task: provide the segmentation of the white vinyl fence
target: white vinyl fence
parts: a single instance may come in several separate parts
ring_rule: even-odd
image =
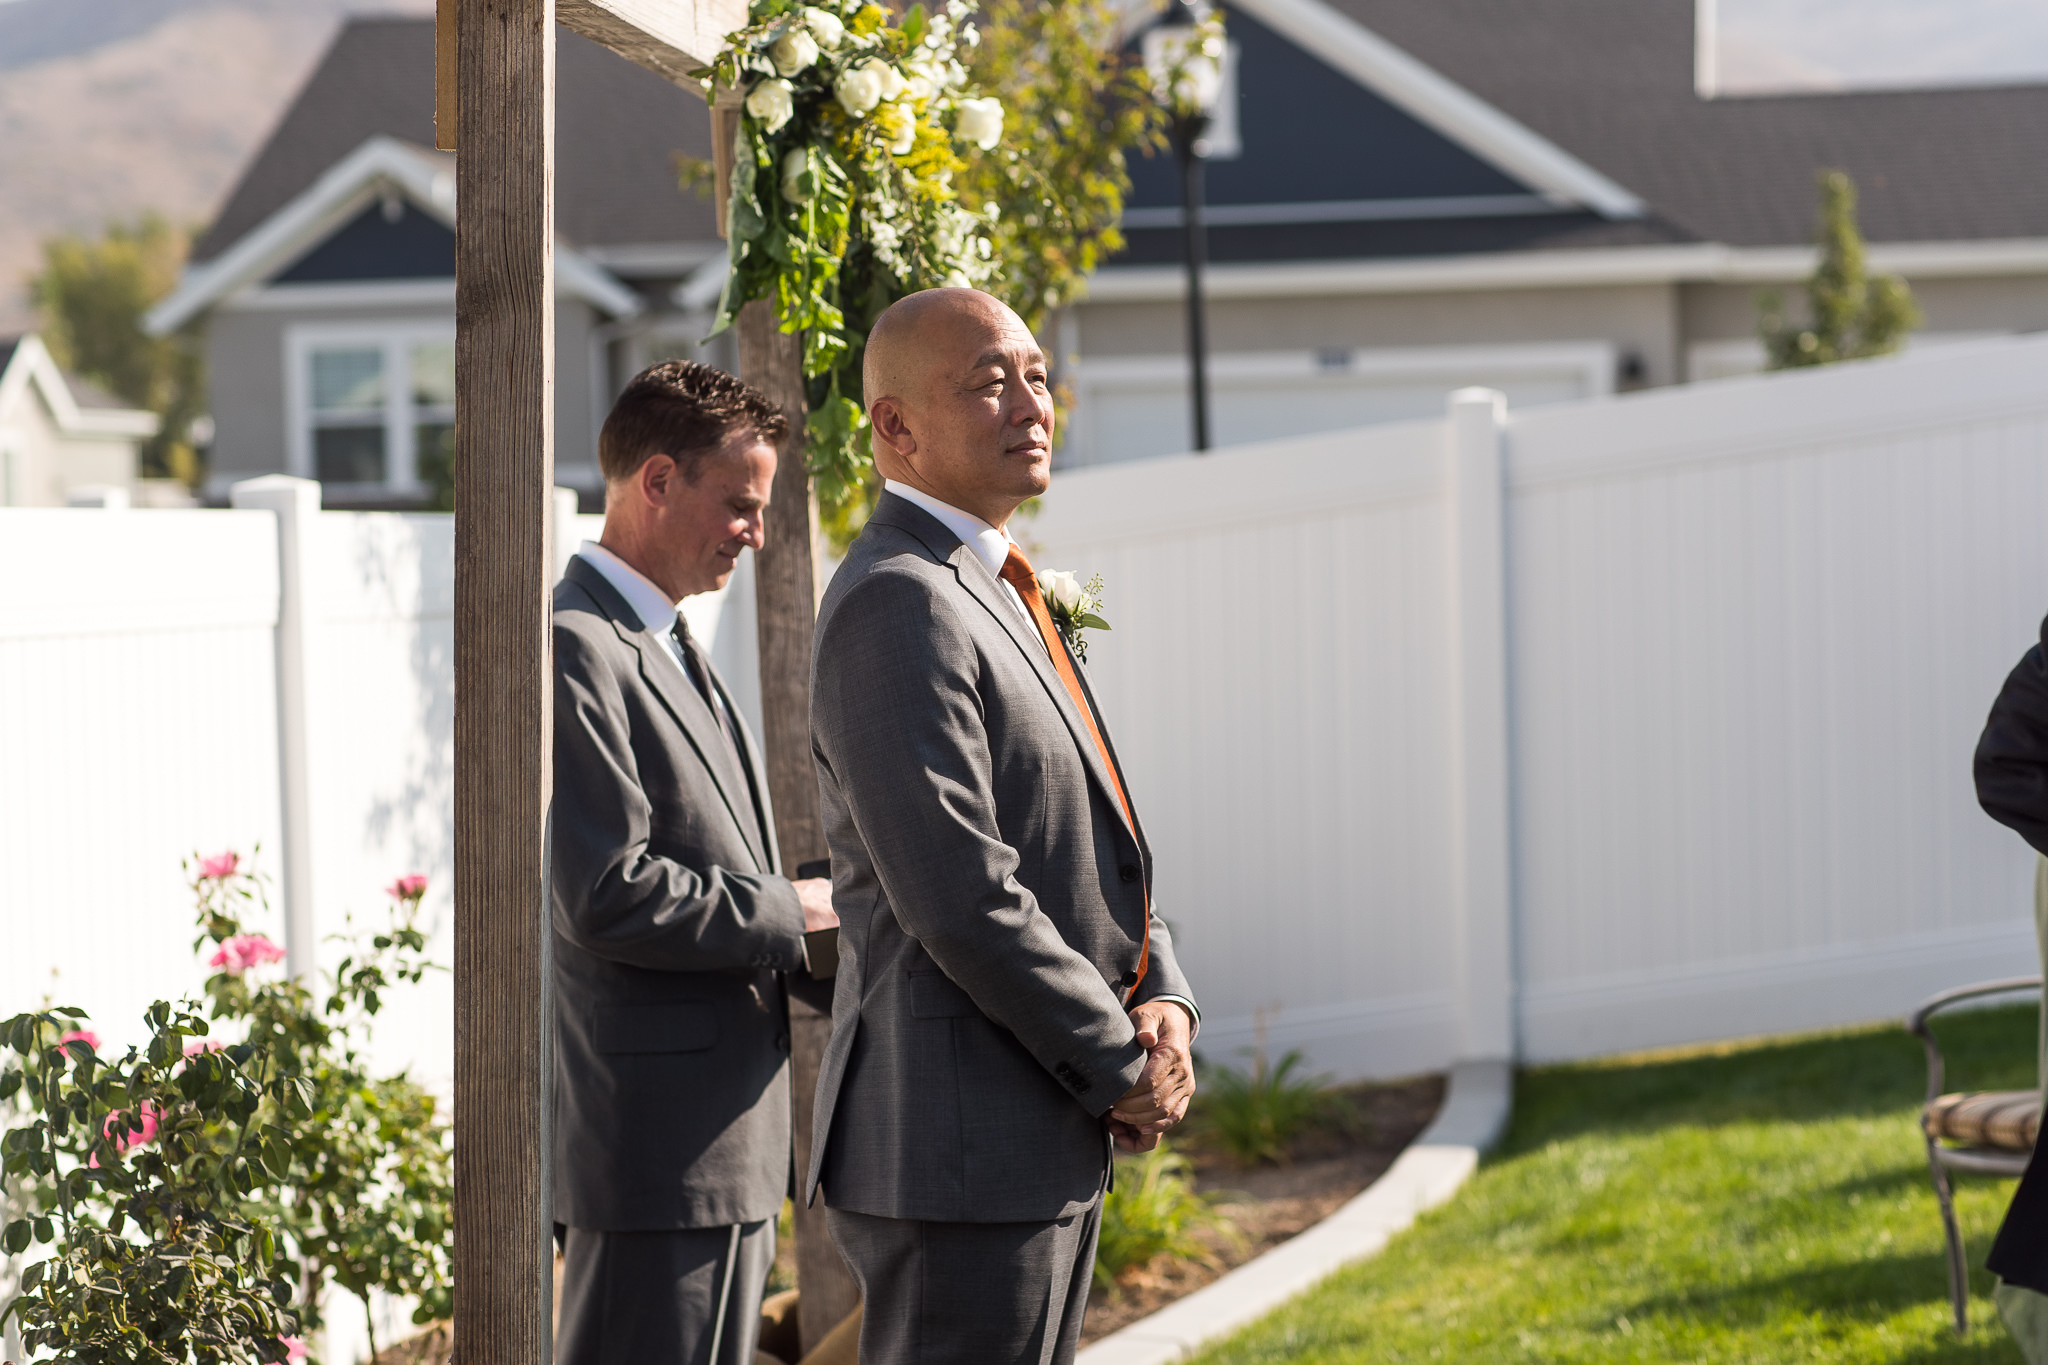
[[[1089,659],[1160,860],[1159,900],[1208,1015],[1202,1043],[1221,1057],[1265,1034],[1342,1076],[1413,1071],[1465,1055],[1555,1059],[1896,1016],[1935,988],[2033,968],[2030,852],[1976,809],[1969,761],[1986,709],[2048,606],[2048,340],[2025,340],[1512,413],[1483,390],[1452,395],[1448,418],[1073,473],[1058,479],[1030,533],[1040,566],[1103,574],[1112,630]]]
[[[2048,607],[2048,341],[2018,341],[1512,413],[1482,390],[1455,395],[1447,418],[1065,473],[1024,535],[1041,565],[1104,575],[1112,631],[1089,658],[1160,862],[1160,901],[1206,1010],[1204,1051],[1226,1059],[1258,1034],[1341,1076],[1415,1072],[1463,1056],[1562,1057],[1891,1016],[1939,986],[2030,967],[2029,854],[1974,807],[1968,761],[1986,706]],[[381,915],[382,887],[401,872],[426,872],[438,956],[449,954],[452,525],[444,516],[320,512],[313,485],[270,478],[243,487],[234,511],[0,510],[0,1014],[51,998],[87,1008],[110,1041],[132,1039],[142,1007],[199,983],[181,856],[255,846],[298,922],[269,925],[301,957],[353,915]],[[446,978],[391,1010],[381,1051],[439,1086],[450,1073],[451,1022]],[[759,687],[746,565],[729,590],[690,609],[750,712]],[[558,555],[598,524],[563,511]]]

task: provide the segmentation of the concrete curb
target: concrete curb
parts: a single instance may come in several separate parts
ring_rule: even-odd
[[[1089,1346],[1078,1355],[1076,1365],[1168,1365],[1277,1308],[1347,1264],[1374,1255],[1421,1213],[1446,1201],[1475,1170],[1480,1154],[1492,1146],[1504,1128],[1512,1106],[1512,1072],[1505,1060],[1461,1063],[1450,1073],[1445,1104],[1435,1120],[1378,1180],[1326,1219],[1185,1298]]]

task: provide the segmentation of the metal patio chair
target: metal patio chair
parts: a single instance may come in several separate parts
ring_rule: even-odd
[[[1929,1078],[1920,1121],[1932,1180],[1939,1201],[1946,1235],[1949,1287],[1957,1333],[1967,1332],[1967,1284],[1964,1246],[1954,1210],[1950,1171],[2016,1178],[2025,1171],[2039,1133],[2041,1096],[2038,1090],[1944,1093],[1944,1060],[1929,1022],[1934,1014],[1965,1001],[2023,990],[2040,992],[2042,977],[2030,976],[1984,982],[1939,993],[1923,1002],[1907,1020],[1907,1027],[1924,1042]]]

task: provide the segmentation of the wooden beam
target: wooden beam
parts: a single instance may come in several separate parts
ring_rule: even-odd
[[[689,72],[708,65],[724,45],[726,35],[747,24],[748,0],[559,0],[558,18],[564,26],[677,83],[697,86]]]
[[[492,1365],[542,1365],[551,1358],[548,906],[544,855],[552,780],[550,607],[554,408],[554,0],[462,0],[458,17],[457,320],[455,671],[455,1333],[462,1359]]]
[[[801,367],[803,338],[779,330],[770,300],[756,300],[742,307],[737,325],[741,377],[760,389],[791,418],[791,430],[778,452],[778,465],[765,522],[765,545],[754,557],[764,750],[780,850],[786,867],[828,856],[809,737],[809,688],[816,601],[815,510],[807,466],[804,420],[807,405]],[[801,1341],[807,1353],[859,1303],[858,1290],[829,1236],[822,1207],[806,1208],[799,1199],[794,1215]],[[808,1170],[813,1137],[812,1108],[830,1023],[829,1017],[792,1000],[791,1019],[796,1164],[800,1174]]]
[[[435,59],[435,146],[438,151],[457,151],[458,102],[457,97],[458,42],[457,37],[457,0],[436,0]]]

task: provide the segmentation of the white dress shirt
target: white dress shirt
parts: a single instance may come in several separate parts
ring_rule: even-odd
[[[893,480],[885,480],[884,489],[924,509],[959,538],[981,561],[995,579],[1006,600],[1026,626],[1030,637],[1046,648],[1037,626],[1017,591],[1001,574],[1013,541],[1006,528],[999,529],[912,486]]]
[[[1006,528],[999,529],[974,516],[909,485],[893,480],[885,480],[884,488],[925,510],[959,538],[989,570],[1008,601],[1027,626],[1030,638],[1039,642],[1042,650],[1047,649],[1037,625],[1014,587],[1000,576],[1013,541]],[[1161,995],[1154,999],[1180,1004],[1190,1017],[1192,1035],[1199,1031],[1200,1013],[1193,1001],[1178,995]]]
[[[655,631],[667,647],[667,652],[688,679],[689,673],[682,657],[680,644],[674,637],[673,628],[678,620],[681,604],[670,600],[666,592],[634,567],[596,541],[584,540],[577,552],[618,591],[639,619],[643,628]]]

